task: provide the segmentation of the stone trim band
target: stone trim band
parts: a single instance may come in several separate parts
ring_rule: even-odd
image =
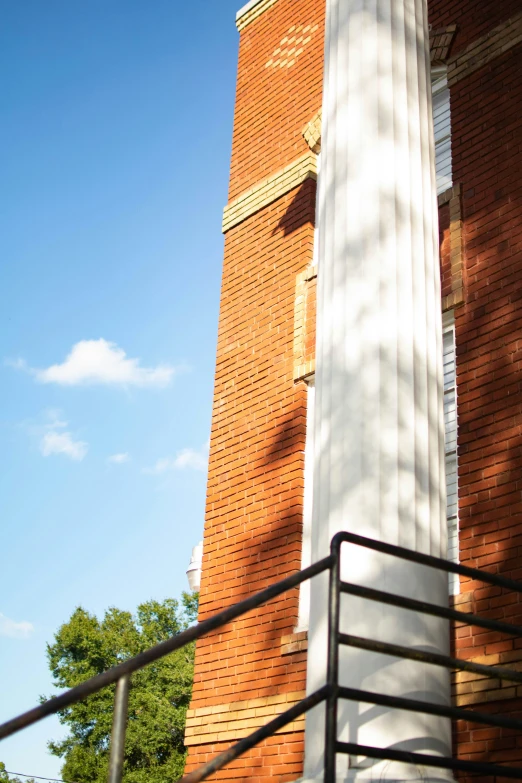
[[[286,710],[306,696],[305,692],[293,692],[226,704],[202,707],[188,710],[187,715],[184,745],[189,746],[225,741],[237,740],[249,734],[267,723],[273,718]],[[304,730],[304,715],[281,729],[276,733],[290,733]]]
[[[463,51],[448,60],[448,83],[450,87],[461,79],[467,76],[482,67],[490,61],[522,41],[522,11],[491,30],[486,34],[472,43]]]
[[[315,373],[315,329],[316,307],[316,296],[315,287],[312,295],[313,301],[313,308],[311,308],[310,293],[308,283],[317,278],[317,265],[310,265],[296,276],[296,291],[294,305],[294,338],[293,343],[294,365],[293,376],[295,381],[303,380]],[[314,340],[309,339],[313,335]]]
[[[313,152],[308,152],[303,156],[296,160],[272,176],[258,183],[225,207],[223,217],[222,229],[224,233],[262,208],[268,205],[291,190],[298,186],[308,178],[317,179],[317,157]]]
[[[445,204],[449,204],[450,220],[449,232],[450,236],[451,293],[442,298],[442,311],[444,312],[453,308],[464,302],[463,259],[463,225],[462,218],[461,185],[459,183],[438,196],[438,203],[439,207]]]

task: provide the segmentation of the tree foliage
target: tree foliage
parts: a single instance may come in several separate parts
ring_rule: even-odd
[[[195,620],[197,612],[197,596],[183,593],[181,608],[177,600],[151,601],[139,605],[136,615],[111,607],[101,621],[80,607],[74,611],[69,621],[60,627],[46,651],[55,686],[61,689],[73,687],[182,631]],[[193,673],[194,645],[190,644],[131,675],[124,773],[125,783],[161,783],[178,780],[182,775],[185,761],[184,732],[186,712],[191,696]],[[115,686],[110,686],[59,713],[60,721],[70,731],[64,740],[48,743],[51,753],[64,759],[62,778],[79,783],[105,783],[107,779]]]

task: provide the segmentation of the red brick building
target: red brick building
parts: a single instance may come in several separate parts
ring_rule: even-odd
[[[316,284],[321,268],[314,245],[317,180],[320,176],[326,0],[253,0],[238,13],[239,60],[229,195],[223,221],[225,244],[206,512],[200,620],[310,563],[311,423],[315,366]],[[522,168],[522,12],[519,0],[428,0],[435,128],[440,254],[440,309],[443,314],[449,554],[464,563],[522,580]],[[198,643],[193,698],[187,721],[188,770],[195,768],[302,697],[306,691],[308,592],[289,594]],[[295,781],[303,775],[304,721],[299,721],[217,775],[216,779]],[[522,662],[522,644],[491,633],[463,627],[453,640],[457,656],[490,663]],[[513,761],[522,754],[501,730],[458,725],[454,751],[464,758]],[[450,588],[459,607],[522,623],[522,607],[496,590],[462,580]],[[520,689],[461,673],[453,687],[457,704],[486,704],[505,711],[516,710]]]

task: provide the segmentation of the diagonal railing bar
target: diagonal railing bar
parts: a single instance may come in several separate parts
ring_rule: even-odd
[[[222,753],[199,769],[191,772],[182,779],[182,783],[199,783],[321,702],[326,702],[324,783],[334,783],[336,778],[336,757],[338,753],[359,754],[369,758],[401,761],[426,767],[442,768],[522,780],[522,769],[483,762],[474,762],[407,751],[394,748],[379,748],[338,741],[338,699],[345,699],[370,703],[390,708],[428,714],[517,730],[522,730],[522,721],[496,714],[488,714],[466,709],[344,687],[339,684],[339,647],[343,645],[444,667],[522,683],[522,673],[497,666],[489,666],[436,653],[373,640],[340,632],[341,595],[345,593],[414,611],[522,637],[522,627],[346,582],[340,580],[340,555],[343,542],[359,546],[450,573],[458,574],[522,594],[522,584],[506,578],[347,532],[340,532],[332,538],[329,556],[311,566],[220,612],[216,615],[23,714],[0,725],[0,739],[86,698],[105,687],[116,684],[109,770],[109,783],[122,782],[130,678],[132,673],[225,625],[324,571],[329,571],[328,635],[327,654],[327,680],[325,685]]]
[[[329,693],[329,687],[325,685],[314,693],[303,699],[265,725],[253,732],[245,738],[240,740],[228,749],[203,766],[183,777],[179,783],[198,783],[239,757],[247,751],[274,734],[279,730],[326,699]]]
[[[116,682],[123,676],[134,672],[195,640],[200,638],[254,609],[329,568],[332,558],[328,556],[309,567],[278,582],[217,614],[124,662],[51,699],[19,716],[0,725],[0,740],[12,735],[19,730],[84,699],[103,688]]]
[[[498,717],[506,728],[520,728],[520,722],[493,715],[491,721],[486,714],[425,702],[344,688],[338,682],[338,669],[331,663],[338,658],[338,645],[345,645],[458,670],[462,670],[522,683],[522,673],[499,667],[491,667],[422,650],[413,650],[403,646],[371,640],[340,632],[339,596],[343,593],[350,593],[374,600],[383,599],[383,603],[466,622],[477,619],[475,615],[466,618],[463,612],[451,617],[452,610],[420,602],[402,596],[386,593],[340,581],[339,574],[341,544],[349,543],[449,573],[454,573],[522,593],[522,584],[509,579],[386,543],[347,532],[340,532],[333,537],[330,548],[335,561],[330,572],[330,594],[328,668],[327,683],[331,689],[328,704],[341,698],[368,702],[388,707],[444,716],[494,725]],[[364,755],[368,758],[401,761],[412,764],[500,776],[522,780],[522,768],[505,767],[484,762],[469,762],[461,759],[445,758],[387,748],[376,748],[355,743],[343,743],[338,741],[337,712],[337,708],[326,715],[325,740],[325,764],[324,783],[336,783],[336,753],[343,753]],[[508,624],[494,629],[502,632],[520,635],[520,628]],[[331,575],[337,568],[337,579]],[[333,590],[337,593],[337,599],[332,596]],[[332,604],[338,604],[332,611]]]
[[[389,605],[397,606],[424,614],[436,616],[457,622],[477,626],[504,633],[522,636],[522,627],[501,621],[481,617],[475,614],[463,612],[411,598],[400,596],[383,591],[346,582],[341,582],[340,588],[343,593]]]

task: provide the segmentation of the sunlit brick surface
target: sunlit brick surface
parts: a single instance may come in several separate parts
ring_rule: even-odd
[[[290,190],[269,194],[260,185],[319,147],[325,0],[271,0],[251,15],[241,32],[229,199],[234,211],[226,231],[208,485],[200,614],[202,619],[300,568],[307,377],[315,366],[315,273],[312,265],[316,183],[309,177]],[[522,579],[522,148],[520,0],[429,0],[430,21],[435,31],[458,25],[449,47],[452,130],[453,188],[439,200],[443,309],[455,309],[457,358],[460,557],[463,563]],[[206,719],[201,736],[191,728],[188,771],[224,750],[250,721],[255,723],[263,710],[271,716],[305,689],[306,636],[292,637],[297,621],[297,590],[198,643],[191,723]],[[264,743],[214,779],[256,781],[293,781],[302,773],[303,741],[302,724]],[[522,761],[522,747],[502,730],[461,724],[455,726],[456,752],[463,757],[491,761]],[[522,643],[473,628],[454,631],[454,650],[459,657],[522,667]],[[461,673],[453,685],[458,704],[514,713],[520,709],[522,688]],[[463,581],[456,602],[462,609],[522,623],[522,603],[494,589]],[[241,213],[241,197],[252,191],[258,200]],[[230,704],[228,722],[218,707]]]

